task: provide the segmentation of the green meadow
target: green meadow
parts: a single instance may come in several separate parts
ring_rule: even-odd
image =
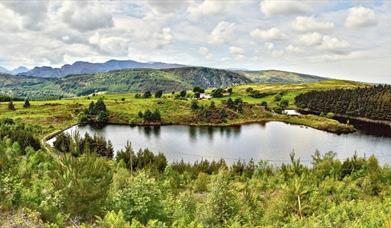
[[[110,114],[109,123],[122,124],[143,124],[143,120],[138,115],[139,111],[153,110],[157,109],[161,112],[162,118],[161,124],[213,125],[231,125],[267,121],[281,121],[294,124],[300,124],[319,129],[334,132],[348,132],[352,130],[352,127],[338,122],[334,120],[312,115],[298,116],[289,116],[277,114],[265,110],[261,107],[261,103],[265,101],[270,109],[276,107],[278,102],[275,99],[276,94],[281,94],[281,99],[289,101],[289,108],[295,109],[294,98],[298,95],[313,90],[323,90],[339,88],[354,88],[366,85],[349,81],[333,80],[313,83],[293,84],[250,84],[235,86],[231,95],[207,100],[198,100],[199,104],[207,106],[213,101],[218,107],[224,101],[229,98],[233,99],[240,98],[250,106],[234,119],[229,119],[226,123],[214,124],[203,121],[198,121],[194,118],[195,114],[190,108],[194,93],[187,90],[187,97],[179,99],[175,96],[180,92],[163,94],[162,98],[135,98],[136,93],[128,93],[110,94],[102,93],[94,95],[57,100],[31,101],[31,108],[23,108],[23,101],[14,102],[16,109],[15,111],[8,110],[8,103],[4,102],[0,104],[0,110],[2,118],[11,118],[26,123],[33,124],[37,124],[44,127],[43,131],[45,135],[52,134],[75,124],[78,122],[78,115],[85,110],[92,101],[96,102],[98,99],[103,98]],[[249,87],[263,93],[270,93],[270,95],[260,98],[251,97],[246,91]],[[212,89],[210,89],[205,92],[210,93]]]

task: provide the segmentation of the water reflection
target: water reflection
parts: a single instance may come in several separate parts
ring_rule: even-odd
[[[190,139],[190,140],[195,141],[198,137],[202,137],[207,136],[209,140],[213,140],[214,136],[214,135],[218,134],[220,139],[221,138],[229,138],[234,137],[240,134],[241,130],[241,126],[229,127],[199,127],[189,126],[188,128],[188,132]]]
[[[164,153],[169,161],[177,161],[182,159],[188,162],[194,162],[201,159],[215,160],[224,159],[229,163],[236,160],[249,161],[252,157],[255,161],[262,160],[268,160],[275,163],[289,162],[289,154],[293,149],[297,156],[307,163],[311,162],[311,156],[317,149],[322,153],[330,151],[336,152],[339,159],[350,157],[356,152],[361,156],[376,155],[381,163],[391,162],[391,138],[379,137],[368,135],[358,132],[352,134],[338,135],[295,125],[290,125],[279,122],[270,122],[245,125],[236,127],[194,127],[188,126],[134,127],[115,125],[109,125],[101,129],[97,129],[91,126],[77,126],[66,131],[80,131],[81,136],[88,132],[91,136],[96,133],[112,141],[115,150],[123,149],[127,141],[131,142],[135,151],[147,148],[156,153],[160,152]]]

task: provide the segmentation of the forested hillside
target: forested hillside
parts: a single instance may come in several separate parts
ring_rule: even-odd
[[[22,76],[0,75],[0,94],[11,94],[16,97],[28,97],[40,99],[67,97],[91,94],[95,92],[110,92],[114,93],[129,92],[141,92],[150,91],[154,92],[160,90],[167,92],[189,89],[198,86],[203,88],[218,87],[226,87],[241,84],[251,83],[251,80],[241,75],[230,71],[200,67],[185,67],[187,68],[169,69],[162,70],[152,69],[133,69],[91,74],[72,75],[64,77],[52,79]]]
[[[297,106],[304,109],[308,109],[312,111],[325,113],[330,112],[356,117],[364,117],[377,120],[391,120],[391,85],[378,85],[376,86],[353,89],[340,89],[324,91],[314,91],[297,96],[295,100]]]
[[[163,69],[130,69],[96,73],[71,75],[64,77],[47,78],[5,75],[7,74],[0,75],[0,94],[9,94],[15,97],[29,97],[35,99],[56,99],[62,97],[70,97],[91,94],[95,92],[110,92],[112,93],[156,91],[161,90],[167,92],[192,89],[195,85],[202,88],[222,88],[236,85],[252,83],[296,83],[319,82],[327,79],[319,77],[295,73],[280,71],[235,72],[226,70],[202,67],[179,67],[181,68]]]

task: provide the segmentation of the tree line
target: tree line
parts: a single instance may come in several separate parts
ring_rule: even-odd
[[[313,91],[300,95],[295,98],[296,105],[301,108],[321,113],[321,112],[326,113],[333,112],[331,113],[341,114],[354,117],[363,117],[378,120],[391,120],[391,85],[377,85],[354,89],[338,89],[323,91]]]

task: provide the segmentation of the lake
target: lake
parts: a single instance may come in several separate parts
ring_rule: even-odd
[[[297,125],[292,125],[280,122],[255,123],[237,127],[198,127],[174,125],[155,127],[116,125],[108,125],[102,128],[95,128],[89,125],[83,126],[75,126],[65,131],[68,132],[78,131],[83,135],[88,132],[90,135],[97,134],[104,137],[112,142],[115,150],[123,149],[127,141],[131,141],[133,149],[137,151],[142,148],[147,148],[156,153],[163,152],[169,161],[181,161],[192,162],[203,159],[212,160],[224,159],[228,164],[238,160],[248,161],[252,158],[256,161],[267,160],[274,164],[289,163],[289,155],[293,150],[304,164],[311,164],[311,157],[317,149],[322,153],[330,151],[337,152],[337,159],[344,159],[352,156],[356,153],[360,156],[366,156],[375,155],[379,160],[381,164],[391,163],[391,138],[370,135],[359,132],[339,135]]]

